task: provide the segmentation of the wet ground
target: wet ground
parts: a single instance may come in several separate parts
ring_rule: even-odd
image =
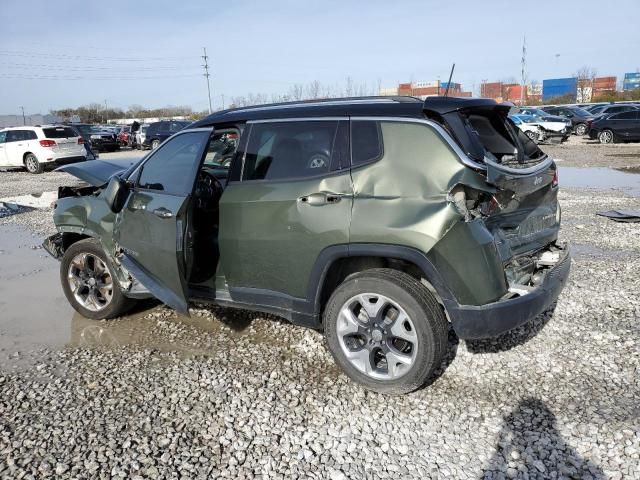
[[[640,196],[640,168],[624,168],[590,167],[585,168],[575,167],[570,167],[559,164],[559,178],[562,186],[567,187],[574,187],[598,190],[617,190],[636,197]]]

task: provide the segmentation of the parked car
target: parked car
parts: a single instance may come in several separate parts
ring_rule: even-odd
[[[74,124],[68,124],[79,131],[85,140],[85,141],[90,143],[93,150],[97,152],[104,151],[114,151],[120,148],[116,134],[110,131],[104,130],[102,127],[90,124],[72,123]]]
[[[596,117],[633,110],[639,108],[633,104],[605,104],[591,110],[592,116]]]
[[[601,143],[606,144],[625,141],[636,141],[640,140],[640,110],[635,109],[622,112],[602,115],[596,118],[591,125],[589,136],[592,139],[598,139]]]
[[[556,106],[552,107],[543,107],[543,110],[550,114],[564,117],[570,119],[572,123],[573,129],[576,135],[582,136],[586,134],[588,130],[588,121],[593,119],[593,115],[586,111],[580,108],[572,106]]]
[[[146,138],[146,130],[148,129],[149,125],[150,124],[142,124],[139,128],[135,135],[135,148],[138,149],[143,149],[143,145]]]
[[[144,158],[133,164],[97,161],[62,168],[94,187],[61,189],[53,214],[58,233],[45,241],[45,249],[61,261],[62,290],[74,308],[87,318],[100,319],[122,316],[137,298],[153,296],[186,315],[189,301],[195,299],[220,305],[272,313],[304,326],[322,330],[337,364],[353,379],[374,391],[399,393],[417,389],[439,367],[448,348],[448,321],[459,337],[468,339],[490,337],[521,325],[552,306],[566,283],[570,267],[569,249],[557,241],[560,220],[556,164],[506,118],[511,106],[484,99],[432,97],[425,100],[376,97],[295,103],[236,109],[215,113],[172,136]],[[239,140],[228,169],[212,154],[235,137]]]
[[[542,143],[546,142],[553,143],[561,143],[567,140],[571,133],[571,127],[567,125],[564,121],[545,121],[541,118],[533,115],[516,114],[510,116],[511,120],[535,143]]]
[[[130,137],[131,133],[131,127],[129,126],[124,126],[120,128],[120,129],[117,136],[117,139],[121,147],[122,146],[130,146],[131,141]]]
[[[146,131],[145,137],[141,144],[143,150],[148,148],[153,149],[158,147],[162,142],[175,133],[181,130],[190,124],[192,122],[184,121],[162,121],[150,123]]]
[[[524,114],[532,116],[543,121],[556,122],[563,122],[568,127],[572,129],[572,123],[570,119],[560,116],[552,115],[539,108],[533,107],[518,107],[518,114]]]
[[[36,174],[44,172],[45,166],[67,164],[86,160],[87,153],[84,147],[84,140],[75,130],[63,125],[47,125],[43,126],[33,126],[13,127],[0,130],[0,167],[25,167],[28,172]]]

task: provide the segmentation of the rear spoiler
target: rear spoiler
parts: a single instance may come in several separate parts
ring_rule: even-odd
[[[499,103],[492,99],[476,98],[438,97],[427,97],[422,105],[425,112],[432,112],[441,115],[466,109],[492,110],[495,109],[508,111],[516,105],[509,102]]]

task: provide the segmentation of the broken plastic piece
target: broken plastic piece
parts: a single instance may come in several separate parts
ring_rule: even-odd
[[[632,223],[640,222],[640,210],[610,210],[608,211],[596,212],[596,216],[597,215],[609,218],[617,222]]]

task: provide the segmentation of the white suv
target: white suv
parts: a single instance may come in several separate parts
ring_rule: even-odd
[[[46,164],[66,164],[86,160],[87,154],[84,144],[84,140],[75,129],[67,126],[51,125],[49,126],[35,126],[13,127],[0,130],[0,167],[18,167],[23,166],[31,173],[42,173]]]

